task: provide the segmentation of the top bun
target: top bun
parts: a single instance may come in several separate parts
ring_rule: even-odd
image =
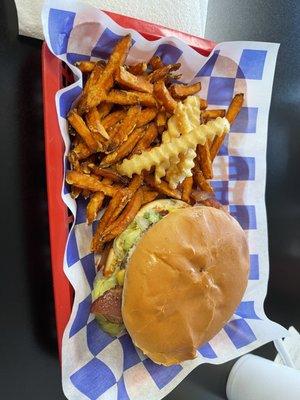
[[[167,366],[195,358],[197,349],[216,335],[231,317],[241,300],[247,285],[249,266],[249,253],[245,234],[237,221],[224,211],[209,207],[197,206],[182,209],[172,212],[147,231],[138,243],[128,264],[124,284],[122,311],[124,323],[135,345],[154,361]]]

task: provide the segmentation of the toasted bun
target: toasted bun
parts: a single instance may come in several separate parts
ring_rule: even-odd
[[[188,207],[190,206],[186,203],[180,200],[172,199],[160,199],[151,202],[143,206],[135,216],[135,220],[143,216],[146,212],[157,209],[158,210],[165,210],[169,211],[172,208],[183,208]],[[106,262],[106,266],[108,270],[112,270],[115,268],[113,267],[118,261],[118,257],[115,251],[114,247],[112,247],[109,252]],[[125,230],[124,234],[127,231]]]
[[[241,299],[246,288],[249,268],[249,253],[245,234],[236,220],[222,210],[203,206],[198,206],[178,210],[169,214],[146,232],[138,244],[128,264],[123,291],[122,314],[125,325],[135,345],[154,361],[167,366],[195,358],[197,348],[217,334],[233,314]]]

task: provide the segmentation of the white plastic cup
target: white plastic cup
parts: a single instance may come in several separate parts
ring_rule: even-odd
[[[230,373],[227,381],[226,392],[228,400],[300,400],[300,371],[283,365],[277,364],[269,360],[250,354],[240,358],[234,365]]]

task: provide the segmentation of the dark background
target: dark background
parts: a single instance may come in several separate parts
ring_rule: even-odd
[[[11,399],[63,399],[60,380],[60,369],[57,357],[49,246],[45,174],[43,130],[43,112],[41,78],[41,41],[18,36],[17,17],[13,1],[1,1],[0,10],[0,123],[1,131],[0,144],[1,176],[0,217],[1,234],[0,323],[0,398]],[[255,40],[281,43],[276,70],[270,116],[267,159],[267,178],[266,199],[269,229],[270,271],[269,289],[265,307],[268,316],[287,327],[293,325],[300,331],[300,314],[299,310],[300,294],[300,186],[299,182],[300,112],[300,1],[249,1],[209,0],[206,37],[216,41],[241,40]],[[195,399],[217,400],[225,399],[225,383],[233,361],[219,366],[203,365],[199,367],[167,397],[168,400]],[[272,344],[268,344],[255,352],[269,358],[275,358],[275,351]]]

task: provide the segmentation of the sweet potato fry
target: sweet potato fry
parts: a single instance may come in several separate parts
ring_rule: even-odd
[[[157,109],[155,108],[149,107],[144,109],[143,109],[140,114],[137,121],[136,128],[141,127],[147,124],[153,120],[157,114]]]
[[[198,145],[197,148],[197,155],[199,159],[199,165],[206,180],[207,179],[212,179],[213,175],[212,164],[210,155],[210,151],[208,142],[206,141],[204,145]]]
[[[205,110],[207,107],[207,101],[204,99],[200,98],[200,110]]]
[[[169,89],[170,93],[174,98],[179,99],[183,99],[187,97],[188,96],[193,95],[197,93],[201,90],[201,84],[202,83],[198,82],[196,83],[191,85],[177,84],[172,84],[170,88]]]
[[[132,132],[135,128],[142,108],[138,105],[128,108],[127,114],[123,120],[120,124],[119,128],[113,131],[110,136],[110,140],[108,144],[107,151],[113,151],[117,149],[122,143],[126,141],[128,137]]]
[[[90,156],[93,152],[92,150],[88,148],[86,144],[82,142],[81,142],[77,144],[70,153],[70,157],[72,153],[73,154],[76,155],[77,159],[80,160],[85,159]]]
[[[145,131],[144,135],[142,137],[138,142],[134,149],[133,148],[132,154],[139,154],[143,151],[149,148],[151,144],[156,138],[158,134],[158,132],[157,127],[155,123],[150,123],[152,124],[149,124]]]
[[[96,62],[92,61],[80,61],[75,63],[75,66],[80,69],[81,72],[86,73],[91,73],[93,70],[96,64]]]
[[[91,85],[86,93],[82,97],[79,103],[78,107],[80,113],[87,112],[91,107],[96,106],[105,99],[107,93],[111,88],[113,84],[113,79],[114,75],[117,70],[124,62],[128,53],[132,41],[131,39],[131,35],[127,35],[118,41],[111,55],[105,68],[101,74],[95,85]]]
[[[68,120],[71,125],[76,131],[80,136],[89,148],[93,151],[97,151],[101,150],[102,146],[101,143],[97,142],[83,120],[77,113],[76,109],[74,109],[70,111],[68,116]]]
[[[235,95],[230,104],[226,114],[226,118],[227,118],[230,124],[232,124],[240,111],[241,110],[244,99],[244,94],[242,93],[238,93],[240,94]],[[224,135],[216,136],[210,148],[211,160],[213,161],[220,149],[225,138],[226,134],[222,134]]]
[[[110,223],[114,221],[119,215],[125,206],[131,199],[135,192],[139,189],[142,184],[143,180],[142,176],[138,175],[134,175],[128,187],[123,192],[123,196],[121,200],[117,203],[116,204],[112,212],[111,213],[110,219],[107,221]]]
[[[122,184],[126,184],[128,183],[128,179],[125,177],[118,174],[115,170],[107,168],[103,168],[94,165],[91,168],[94,174],[101,177],[106,178],[112,181],[113,182],[117,182]]]
[[[230,104],[226,114],[226,117],[230,124],[232,124],[239,113],[242,107],[244,99],[244,94],[242,93],[238,93],[240,94],[236,94]]]
[[[101,167],[106,167],[111,165],[121,160],[131,153],[137,143],[141,137],[144,131],[143,127],[139,128],[137,128],[131,133],[129,137],[118,149],[111,153],[105,156],[102,160],[100,164]]]
[[[122,66],[121,65],[117,71],[115,78],[116,80],[122,88],[127,89],[135,90],[135,91],[147,93],[152,93],[153,91],[153,85],[142,76],[137,76],[132,74],[128,71]]]
[[[104,128],[107,130],[113,126],[117,123],[124,119],[126,115],[127,114],[125,110],[117,110],[119,111],[115,111],[110,114],[107,115],[101,122]]]
[[[81,190],[81,189],[77,187],[73,186],[71,188],[71,197],[74,199],[78,198],[79,194],[80,196]]]
[[[80,100],[79,104],[82,100],[81,99],[83,99],[87,94],[89,90],[97,84],[98,79],[99,79],[101,74],[102,74],[105,67],[106,66],[99,62],[95,63],[94,67],[83,89],[82,95]]]
[[[103,102],[97,107],[99,115],[100,120],[101,120],[107,116],[110,112],[112,108],[113,104],[111,103]]]
[[[164,67],[164,64],[159,56],[155,55],[149,60],[149,62],[148,63],[150,67],[154,70]]]
[[[161,133],[166,129],[167,119],[166,111],[164,110],[160,110],[157,115],[156,118],[156,123],[158,128],[158,132]]]
[[[104,275],[105,271],[105,269],[108,256],[113,245],[113,242],[109,243],[107,243],[104,248],[102,252],[101,253],[101,257],[99,261],[96,266],[97,271],[98,271],[102,270]]]
[[[179,63],[177,64],[173,64],[165,65],[155,70],[147,76],[147,80],[152,83],[159,82],[157,81],[164,80],[170,73],[170,72],[178,70],[181,66],[181,64]]]
[[[97,192],[93,193],[87,205],[86,211],[86,215],[87,223],[90,224],[96,219],[98,213],[101,208],[105,196],[103,192]]]
[[[105,243],[110,241],[120,234],[120,233],[124,231],[133,220],[137,213],[140,209],[142,205],[143,199],[143,192],[141,187],[136,192],[125,208],[122,213],[113,223],[109,225],[103,233],[100,243],[101,248],[104,243]]]
[[[173,114],[177,105],[177,102],[173,99],[165,85],[165,83],[161,80],[154,84],[153,92],[156,99],[160,104],[164,106],[165,110]]]
[[[204,123],[205,123],[210,120],[215,119],[218,117],[224,117],[225,115],[225,110],[223,109],[214,109],[212,110],[206,110],[201,113],[201,117]]]
[[[66,175],[66,181],[67,183],[75,186],[81,189],[86,189],[92,192],[97,192],[101,191],[102,192],[106,195],[111,197],[115,194],[118,189],[115,188],[105,184],[101,182],[100,181],[97,177],[88,175],[81,172],[75,171],[68,171]]]
[[[86,115],[86,122],[89,129],[97,142],[103,142],[103,138],[107,140],[109,137],[105,129],[101,123],[100,116],[97,107],[92,107]]]
[[[213,189],[210,184],[205,178],[201,170],[197,164],[196,164],[193,170],[193,176],[194,180],[197,185],[202,191],[209,192],[213,193]]]
[[[158,192],[150,189],[146,186],[142,188],[143,190],[143,200],[142,205],[149,203],[156,199],[159,194]]]
[[[192,202],[191,201],[190,196],[192,191],[193,183],[193,176],[185,178],[185,179],[182,184],[182,200],[188,203]]]
[[[153,95],[149,93],[145,93],[134,91],[126,91],[122,90],[112,89],[108,94],[106,97],[106,101],[116,104],[125,105],[129,105],[140,104],[144,106],[155,107],[156,107],[157,104],[155,99]]]
[[[102,247],[101,238],[104,231],[108,225],[115,221],[115,220],[120,214],[128,202],[130,201],[134,194],[139,188],[141,186],[142,180],[141,176],[135,175],[127,189],[126,188],[118,191],[115,195],[111,200],[100,221],[98,225],[92,241],[92,247],[93,251],[101,251],[101,245]]]
[[[145,175],[144,178],[145,182],[151,187],[157,190],[158,192],[173,198],[180,200],[181,198],[181,194],[178,190],[174,189],[171,189],[168,184],[168,183],[162,180],[160,184],[156,182],[154,177],[150,175]]]
[[[131,74],[136,75],[142,75],[145,71],[146,73],[147,67],[147,63],[145,62],[141,62],[134,65],[131,65],[127,66],[127,69]]]

